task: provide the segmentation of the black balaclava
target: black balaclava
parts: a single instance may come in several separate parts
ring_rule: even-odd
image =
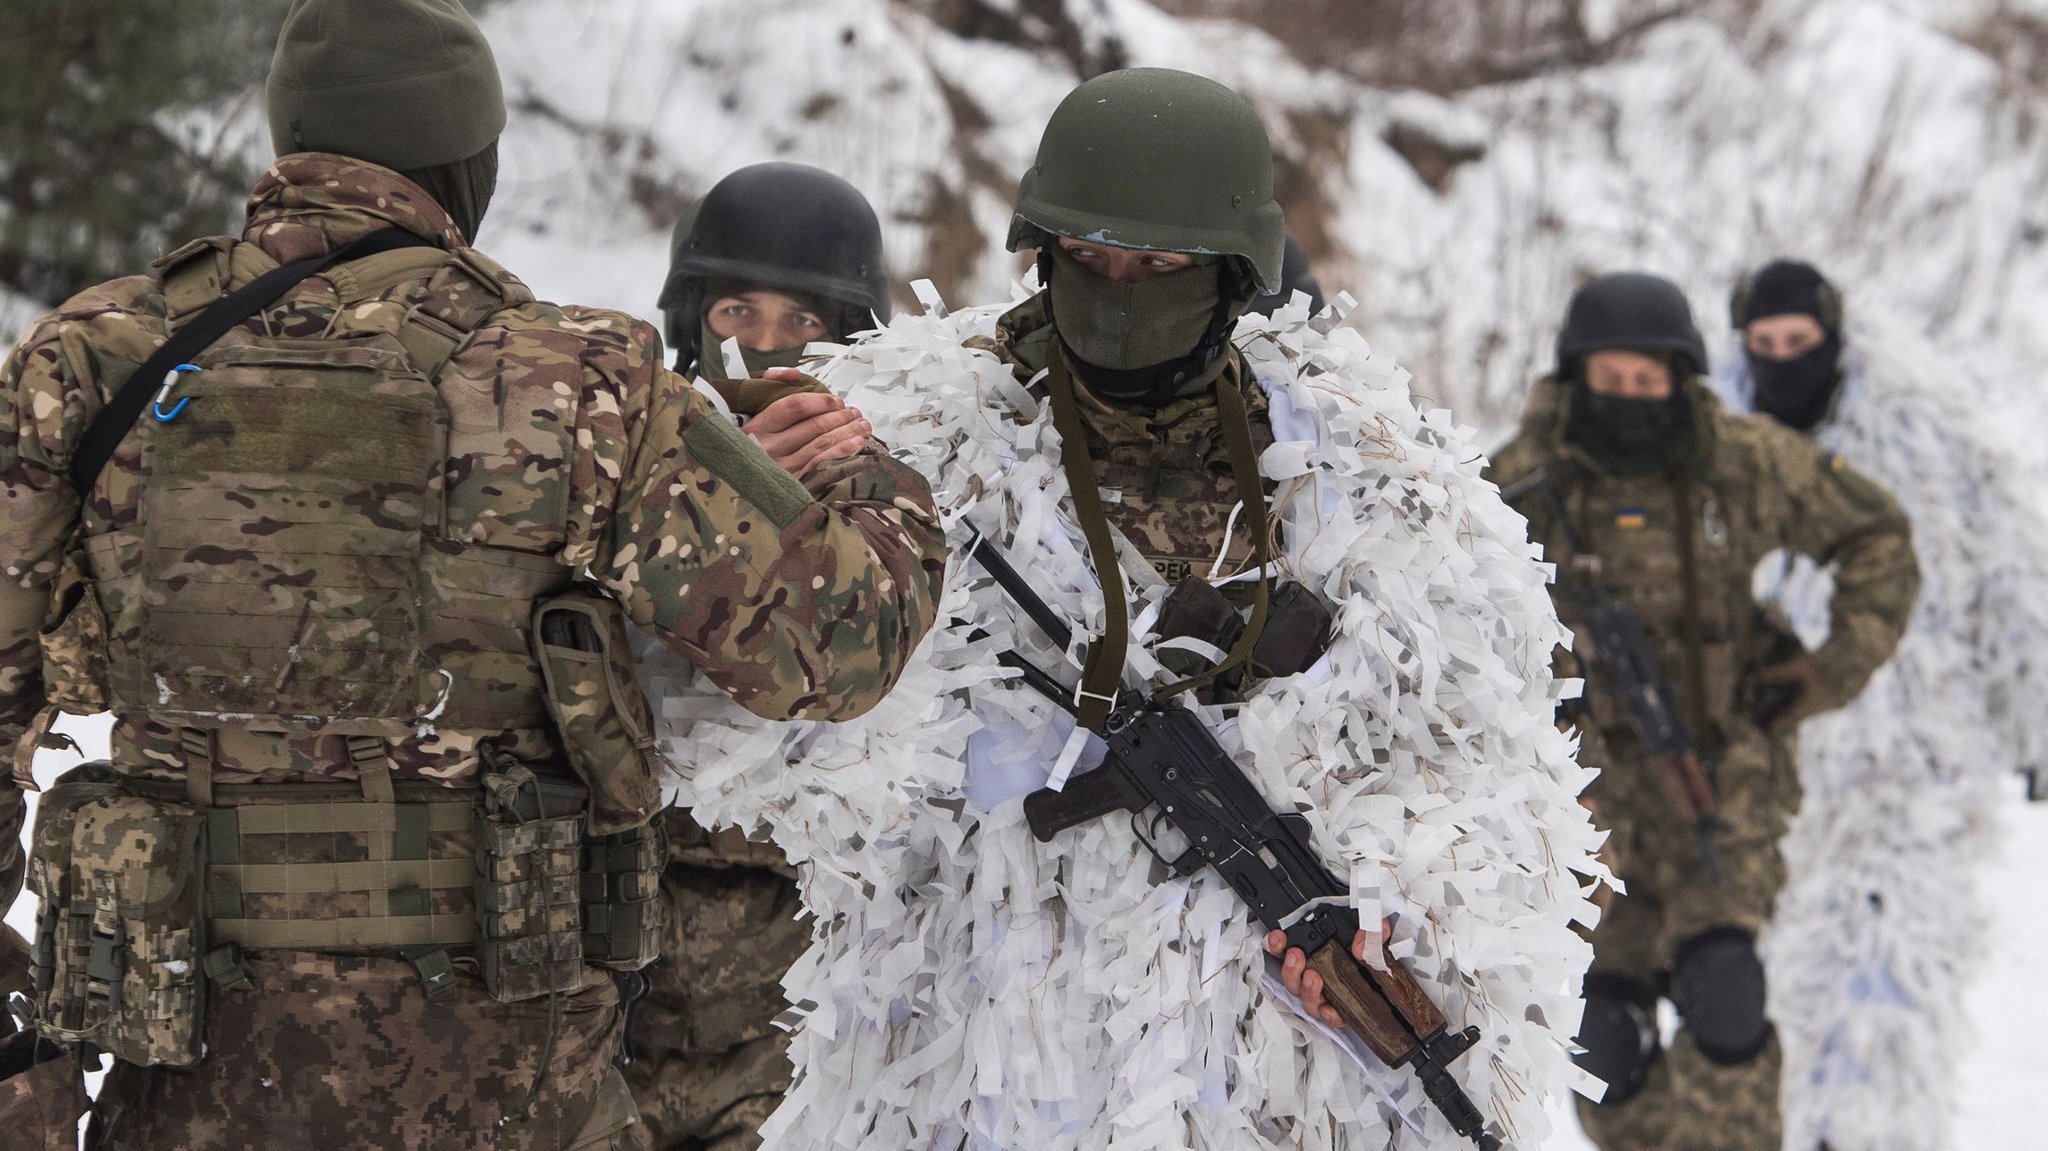
[[[1801,432],[1810,431],[1825,419],[1832,407],[1842,381],[1839,361],[1843,348],[1839,334],[1830,332],[1821,344],[1790,360],[1771,360],[1751,355],[1748,368],[1755,384],[1754,406],[1757,411]]]
[[[1839,361],[1843,350],[1838,315],[1831,315],[1822,298],[1827,281],[1817,269],[1803,262],[1782,260],[1767,265],[1752,277],[1742,309],[1744,324],[1775,315],[1808,315],[1821,324],[1827,336],[1821,344],[1790,360],[1771,360],[1749,354],[1749,372],[1755,384],[1754,408],[1801,432],[1809,431],[1827,417],[1842,381]]]
[[[1585,384],[1582,366],[1573,381],[1565,436],[1604,469],[1617,476],[1630,477],[1652,475],[1670,470],[1690,459],[1697,442],[1696,406],[1677,369],[1673,371],[1674,385],[1671,397],[1650,400],[1596,394]]]
[[[498,145],[494,141],[482,151],[463,160],[400,173],[429,193],[448,213],[468,243],[474,244],[478,228],[493,197],[499,169]]]

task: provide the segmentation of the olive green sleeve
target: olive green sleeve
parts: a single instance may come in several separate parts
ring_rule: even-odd
[[[1908,520],[1894,496],[1843,460],[1793,432],[1773,426],[1766,442],[1770,457],[1759,502],[1780,517],[1786,545],[1836,569],[1829,640],[1814,654],[1814,663],[1844,700],[1853,697],[1894,651],[1912,615],[1920,577]]]

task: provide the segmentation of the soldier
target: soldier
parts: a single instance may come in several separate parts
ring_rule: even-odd
[[[1232,342],[1236,323],[1260,292],[1281,284],[1284,227],[1259,114],[1241,96],[1206,78],[1164,69],[1119,70],[1086,82],[1054,114],[1017,196],[1009,247],[1036,252],[1043,291],[1002,310],[932,310],[835,355],[819,372],[885,427],[903,429],[900,451],[928,473],[948,521],[985,534],[1022,574],[1000,590],[983,574],[998,563],[956,564],[945,600],[953,624],[928,644],[914,694],[834,731],[777,737],[703,698],[686,676],[672,688],[673,736],[732,749],[717,787],[698,792],[699,812],[761,809],[780,844],[810,859],[805,898],[820,916],[814,947],[788,976],[803,1019],[791,1043],[799,1074],[766,1126],[768,1144],[818,1148],[1480,1145],[1568,1066],[1530,997],[1552,996],[1582,945],[1566,919],[1579,887],[1561,880],[1593,836],[1547,691],[1520,670],[1549,651],[1557,624],[1518,518],[1507,512],[1471,461],[1412,410],[1402,377],[1345,330],[1339,339],[1304,324]],[[1169,879],[1147,857],[1145,819],[1089,821],[1040,841],[1025,798],[1073,768],[1066,795],[1100,802],[1101,775],[1077,787],[1113,702],[1169,699],[1222,728],[1223,754],[1256,778],[1243,814],[1262,828],[1303,826],[1264,805],[1312,804],[1319,844],[1372,844],[1329,865],[1355,891],[1406,870],[1497,859],[1523,876],[1551,874],[1478,909],[1418,880],[1395,946],[1428,934],[1416,977],[1446,991],[1445,1012],[1462,1016],[1483,997],[1497,1026],[1478,1052],[1431,1053],[1436,1114],[1394,1116],[1424,1106],[1405,1060],[1355,1058],[1289,1010],[1320,1021],[1366,1018],[1369,988],[1333,1010],[1300,952],[1247,933],[1245,902],[1219,871]],[[1411,832],[1401,805],[1366,801],[1398,786],[1478,799],[1512,780],[1514,811],[1453,834]],[[1551,964],[1458,966],[1494,910],[1528,928]],[[1316,962],[1343,979],[1389,927],[1363,897],[1366,927],[1317,944]],[[1455,585],[1389,575],[1382,586],[1367,539],[1405,538],[1416,570],[1462,571]],[[1473,638],[1431,673],[1406,639],[1455,627]],[[1476,685],[1488,704],[1450,720],[1454,687],[1427,691],[1423,678]],[[1284,846],[1227,858],[1251,868],[1302,857]],[[1273,883],[1282,891],[1324,890],[1296,875]],[[1454,722],[1462,737],[1452,748],[1429,733]],[[1296,733],[1328,734],[1293,752]]]
[[[661,362],[657,333],[621,314],[547,304],[468,244],[490,200],[506,111],[490,47],[457,0],[297,0],[286,18],[267,88],[277,160],[255,187],[243,235],[195,241],[141,275],[90,288],[35,325],[0,371],[0,718],[32,748],[56,711],[112,711],[112,761],[79,769],[41,798],[30,875],[42,902],[36,954],[36,1027],[46,1039],[118,1057],[95,1104],[90,1145],[101,1148],[643,1147],[616,1055],[623,1037],[611,968],[635,969],[652,956],[657,789],[649,717],[623,646],[626,620],[653,634],[755,714],[774,719],[853,717],[879,700],[930,623],[944,548],[924,483],[870,447],[792,478]]]
[[[1533,534],[1561,569],[1556,598],[1588,682],[1585,704],[1572,712],[1584,762],[1602,769],[1587,798],[1613,830],[1614,863],[1627,891],[1593,934],[1595,961],[1586,983],[1585,1064],[1610,1085],[1603,1103],[1580,1107],[1587,1130],[1605,1151],[1655,1148],[1777,1150],[1779,1051],[1764,1011],[1763,970],[1753,946],[1784,877],[1777,842],[1801,797],[1797,766],[1788,754],[1798,722],[1850,700],[1898,643],[1919,580],[1907,522],[1893,498],[1840,460],[1772,422],[1726,413],[1704,386],[1705,350],[1682,293],[1668,281],[1638,273],[1597,278],[1575,294],[1558,340],[1555,374],[1536,385],[1519,434],[1494,460],[1495,477],[1520,495]],[[1712,844],[1722,876],[1700,857],[1687,817],[1670,807],[1611,676],[1623,655],[1593,646],[1585,579],[1636,615],[1657,668],[1678,685],[1679,710],[1709,774],[1722,825]],[[1837,568],[1829,641],[1815,651],[1773,649],[1752,627],[1751,573],[1764,555],[1783,547]],[[1660,1052],[1655,1005],[1668,994],[1685,1020],[1676,1044]]]
[[[1786,846],[1794,867],[1778,909],[1768,959],[1775,986],[1801,1011],[1779,1025],[1788,1070],[1787,1147],[1856,1151],[1945,1147],[1958,1084],[1952,1053],[1968,1042],[1963,1001],[1984,916],[1964,877],[1980,858],[2006,771],[2040,759],[2037,653],[2048,644],[2048,529],[2009,454],[1987,437],[1976,407],[1956,405],[1957,364],[1925,353],[1906,324],[1849,323],[1841,291],[1809,263],[1779,259],[1744,277],[1731,296],[1731,322],[1743,346],[1714,382],[1733,407],[1767,415],[1839,454],[1892,490],[1913,522],[1924,577],[1910,627],[1893,660],[1840,716],[1802,731],[1798,759],[1811,803]],[[1771,616],[1802,635],[1825,634],[1828,574],[1789,556],[1763,567],[1758,592]]]
[[[1255,527],[1238,536],[1230,530],[1233,506],[1264,507],[1264,495],[1247,497],[1231,444],[1240,436],[1255,456],[1274,440],[1266,403],[1229,338],[1235,322],[1260,298],[1301,290],[1319,296],[1302,255],[1293,282],[1286,278],[1288,238],[1279,205],[1272,200],[1270,157],[1254,158],[1265,134],[1234,92],[1190,74],[1138,69],[1106,77],[1068,96],[1041,141],[1038,163],[1022,183],[1008,241],[1009,250],[1035,249],[1043,290],[999,319],[993,349],[1025,381],[1054,394],[1066,376],[1087,449],[1064,457],[1094,470],[1094,482],[1121,495],[1101,508],[1108,525],[1133,543],[1165,584],[1257,571],[1268,547]],[[1077,162],[1077,158],[1128,146],[1117,137],[1151,118],[1154,134],[1175,130],[1212,148],[1203,177],[1227,172],[1239,185],[1228,210],[1142,204],[1150,188],[1173,179],[1145,170],[1142,181]],[[1283,981],[1311,1012],[1333,1026],[1340,1022],[1300,949],[1286,949],[1284,933],[1273,931],[1267,945],[1283,962]],[[1239,579],[1222,586],[1237,607],[1248,610],[1257,581]],[[1369,938],[1362,931],[1352,943],[1362,959]],[[1155,103],[1174,110],[1171,119],[1152,110]],[[1224,404],[1225,393],[1244,396],[1241,404]],[[1176,146],[1154,141],[1160,153],[1173,153]],[[1102,112],[1083,112],[1091,97]]]
[[[1814,266],[1798,261],[1780,260],[1769,263],[1744,280],[1731,297],[1731,320],[1744,339],[1744,354],[1734,378],[1737,408],[1764,414],[1799,432],[1812,432],[1833,414],[1850,377],[1844,370],[1843,311],[1841,294]]]
[[[879,222],[864,196],[849,183],[818,168],[773,161],[744,168],[725,177],[676,225],[670,272],[659,301],[677,372],[701,376],[723,396],[747,432],[781,462],[798,472],[818,459],[836,458],[864,445],[868,428],[858,412],[794,370],[807,343],[840,341],[888,320],[891,309]],[[744,373],[732,373],[720,349],[728,339],[736,342]]]
[[[865,198],[847,182],[814,167],[768,162],[728,174],[677,227],[671,268],[660,302],[677,372],[705,377],[744,421],[743,429],[794,474],[858,450],[868,442],[868,426],[857,411],[793,370],[806,343],[842,340],[888,319],[889,302],[879,223]],[[750,842],[735,830],[709,834],[684,809],[662,814],[670,852],[660,885],[667,917],[660,962],[648,970],[649,995],[632,1016],[633,1062],[625,1069],[652,1146],[660,1151],[757,1147],[759,1127],[789,1085],[788,1038],[772,1023],[786,1008],[780,980],[809,944],[811,920],[800,912],[795,873],[777,848]],[[745,374],[729,373],[719,350],[724,339],[737,340]]]

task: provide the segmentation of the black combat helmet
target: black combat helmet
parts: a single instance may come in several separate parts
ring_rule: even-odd
[[[1250,309],[1270,317],[1280,308],[1291,302],[1294,292],[1305,292],[1310,298],[1309,312],[1312,316],[1322,311],[1325,305],[1323,293],[1314,275],[1305,251],[1291,232],[1286,234],[1282,273],[1282,282],[1278,291],[1259,295],[1252,303]]]
[[[1682,291],[1670,281],[1652,274],[1628,272],[1603,275],[1581,287],[1573,296],[1556,342],[1556,373],[1560,380],[1576,378],[1586,356],[1597,351],[1618,350],[1671,354],[1689,365],[1689,375],[1705,375],[1708,365],[1704,341],[1693,320],[1688,302]]]
[[[886,322],[892,313],[878,217],[864,196],[848,182],[821,169],[796,163],[770,162],[739,169],[719,181],[678,225],[669,275],[659,300],[668,340],[683,366],[697,361],[705,282],[722,280],[819,296],[843,307],[835,323],[842,336]]]

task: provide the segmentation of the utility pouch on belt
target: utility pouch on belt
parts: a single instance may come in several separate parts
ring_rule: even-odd
[[[582,899],[583,953],[587,962],[618,970],[638,970],[658,957],[664,905],[659,896],[659,883],[669,849],[661,821],[655,821],[630,830],[586,839],[583,845]]]
[[[1246,626],[1237,609],[1217,588],[1199,576],[1191,576],[1176,584],[1163,603],[1155,630],[1162,641],[1183,638],[1202,640],[1227,653],[1235,644]]]
[[[200,896],[205,818],[197,808],[122,793],[106,774],[87,767],[44,794],[38,814],[30,879],[41,902],[32,959],[39,1032],[57,1042],[86,1043],[136,1065],[191,1066],[201,1058],[203,919]]]
[[[590,790],[589,830],[595,838],[644,827],[660,807],[660,775],[665,763],[656,748],[652,712],[638,683],[621,606],[609,596],[589,591],[572,591],[536,604],[533,633],[546,688],[546,701],[571,767]]]
[[[477,952],[486,989],[499,1002],[515,1002],[579,989],[583,979],[581,854],[586,790],[571,782],[542,779],[523,765],[500,765],[482,776],[482,793],[475,817]]]

